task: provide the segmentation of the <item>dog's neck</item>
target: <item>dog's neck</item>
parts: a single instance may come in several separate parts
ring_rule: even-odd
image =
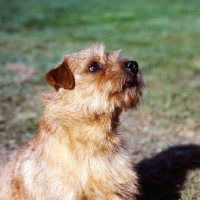
[[[50,117],[46,117],[45,115],[41,118],[38,131],[38,135],[42,137],[42,134],[49,134],[49,136],[57,138],[63,141],[72,140],[77,141],[87,146],[88,145],[96,145],[96,143],[102,144],[103,145],[105,140],[109,140],[109,137],[114,137],[119,134],[118,133],[119,119],[119,114],[117,113],[112,113],[111,115],[105,114],[100,115],[96,115],[91,118],[84,118],[80,116],[72,116],[70,113],[70,118],[66,116],[65,121],[61,121],[58,119],[54,119]],[[44,137],[47,138],[49,137]]]

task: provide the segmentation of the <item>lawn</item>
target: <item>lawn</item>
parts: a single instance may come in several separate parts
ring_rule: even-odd
[[[142,105],[135,111],[131,111],[122,117],[122,130],[134,163],[138,163],[145,158],[150,158],[168,148],[179,145],[190,144],[200,144],[200,17],[199,0],[158,1],[130,0],[101,1],[93,0],[84,1],[78,0],[58,1],[48,0],[17,0],[0,0],[0,17],[0,148],[5,155],[5,150],[12,152],[34,135],[37,128],[37,121],[42,112],[39,95],[42,92],[49,89],[44,79],[45,72],[54,67],[61,59],[64,54],[80,50],[85,47],[99,41],[104,42],[108,50],[122,49],[123,55],[138,62],[146,83]],[[181,192],[181,200],[195,200],[200,199],[200,170],[193,170],[188,173],[184,188]],[[190,159],[184,161],[190,163]]]

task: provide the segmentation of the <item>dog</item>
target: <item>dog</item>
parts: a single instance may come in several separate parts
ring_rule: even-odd
[[[16,156],[1,170],[0,179],[0,200],[108,200],[126,200],[135,199],[138,192],[138,179],[136,173],[133,169],[125,144],[118,131],[119,121],[120,114],[140,104],[142,96],[142,90],[144,86],[144,82],[140,71],[137,62],[123,58],[120,51],[105,52],[103,43],[95,44],[77,53],[65,55],[61,63],[55,68],[49,71],[46,75],[46,81],[52,88],[50,92],[42,95],[44,108],[44,112],[39,121],[39,127],[36,136],[25,144]]]

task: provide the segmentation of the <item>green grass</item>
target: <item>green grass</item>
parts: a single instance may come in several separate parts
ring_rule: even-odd
[[[33,0],[28,1],[22,0],[0,0],[0,9],[0,99],[1,104],[0,115],[0,139],[2,144],[7,144],[9,140],[14,139],[20,145],[35,133],[38,117],[42,111],[38,96],[39,92],[49,89],[44,79],[45,72],[54,67],[65,53],[77,51],[95,42],[102,41],[106,44],[108,50],[123,49],[123,54],[129,58],[137,60],[143,73],[146,84],[146,89],[142,105],[138,111],[132,112],[123,119],[123,127],[131,153],[140,148],[140,155],[133,156],[133,160],[138,161],[145,157],[150,156],[172,145],[188,143],[200,143],[200,57],[200,12],[198,0],[179,0],[175,1],[169,0],[158,1],[154,0],[146,1],[142,0],[138,1],[127,0],[105,1],[89,0],[84,2],[80,0],[73,1]],[[8,70],[6,66],[11,63],[22,63],[29,67],[36,69],[37,73],[24,82],[19,81],[19,75]],[[194,184],[189,189],[183,192],[183,199],[189,199],[191,193],[195,195],[200,191],[193,191],[197,184],[191,177],[188,182]],[[139,132],[140,134],[130,134]]]

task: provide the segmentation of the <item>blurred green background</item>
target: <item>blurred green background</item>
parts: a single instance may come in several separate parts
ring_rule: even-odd
[[[146,88],[142,104],[138,110],[130,113],[123,117],[122,127],[131,152],[135,161],[140,160],[170,146],[186,143],[200,143],[200,17],[199,0],[147,0],[117,0],[113,1],[103,0],[89,0],[85,1],[77,0],[28,0],[0,0],[0,123],[0,138],[2,146],[10,147],[14,145],[20,145],[35,134],[38,119],[42,111],[38,95],[41,92],[49,89],[44,79],[44,74],[58,63],[64,54],[80,50],[96,42],[104,42],[108,50],[122,49],[125,56],[138,62],[146,83]],[[138,154],[134,154],[137,150]]]

